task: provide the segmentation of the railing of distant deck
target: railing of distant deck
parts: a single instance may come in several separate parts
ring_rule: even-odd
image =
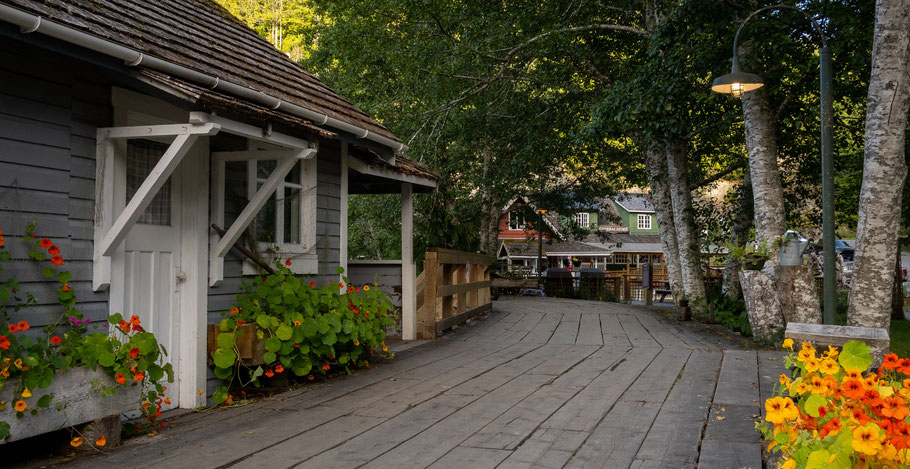
[[[492,309],[492,304],[490,295],[491,277],[490,267],[494,260],[493,256],[438,248],[427,249],[423,273],[417,278],[417,339],[434,339],[438,333],[457,325],[463,324],[470,319]]]

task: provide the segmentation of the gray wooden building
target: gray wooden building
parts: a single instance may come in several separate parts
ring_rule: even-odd
[[[13,314],[37,327],[57,320],[63,309],[55,303],[56,291],[28,258],[21,236],[30,221],[61,248],[82,311],[95,322],[104,322],[110,313],[138,314],[169,351],[178,381],[170,388],[173,405],[190,409],[205,402],[199,391],[212,388],[205,358],[206,324],[217,322],[232,303],[244,276],[256,273],[256,267],[231,246],[238,241],[269,258],[278,244],[282,258],[291,258],[293,271],[323,282],[337,278],[336,267],[347,267],[347,195],[354,193],[399,193],[402,198],[403,259],[400,265],[404,338],[414,335],[414,271],[411,238],[413,193],[434,191],[437,177],[402,154],[408,147],[384,127],[308,73],[214,2],[207,0],[80,1],[0,0],[0,225],[14,259],[2,275],[18,278],[39,300],[39,306]],[[227,230],[222,237],[211,225]]]

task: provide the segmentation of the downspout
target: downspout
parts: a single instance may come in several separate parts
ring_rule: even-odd
[[[408,146],[360,127],[280,99],[260,91],[237,84],[152,56],[72,28],[64,26],[4,4],[0,4],[0,19],[19,26],[23,34],[27,34],[36,32],[113,57],[122,60],[127,66],[134,67],[141,66],[189,81],[212,90],[217,90],[233,96],[312,121],[316,124],[347,132],[358,138],[369,140],[391,149],[396,152],[404,152],[408,150]]]

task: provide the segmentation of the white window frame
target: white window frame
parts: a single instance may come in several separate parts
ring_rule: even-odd
[[[587,212],[577,212],[574,217],[575,223],[581,227],[586,228],[590,228],[590,214]]]
[[[315,249],[317,216],[317,155],[311,158],[300,160],[300,184],[290,183],[283,180],[279,183],[273,195],[276,204],[275,229],[276,236],[284,237],[284,196],[286,187],[293,187],[301,189],[300,218],[300,243],[288,243],[281,239],[274,242],[259,241],[258,247],[265,263],[273,264],[277,258],[292,260],[289,269],[296,274],[318,274],[318,256]],[[266,180],[258,178],[257,165],[259,161],[251,160],[247,162],[247,196],[250,200],[256,193],[260,184]],[[260,268],[249,259],[243,259],[243,275],[256,275]],[[278,147],[259,142],[251,142],[248,148],[253,151],[277,149]],[[279,247],[276,254],[274,247]]]
[[[511,210],[508,214],[508,226],[510,231],[524,231],[527,223],[523,215],[517,213]]]
[[[642,230],[652,230],[652,224],[651,215],[647,214],[637,214],[637,229]]]

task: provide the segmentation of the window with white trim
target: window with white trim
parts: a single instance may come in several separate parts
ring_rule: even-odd
[[[647,214],[638,214],[637,223],[637,228],[640,230],[650,230],[652,226],[651,221],[651,215]]]
[[[508,222],[509,230],[516,231],[525,229],[526,223],[524,215],[522,213],[514,212],[514,211],[508,213],[509,218]]]
[[[315,248],[316,234],[316,199],[317,193],[316,156],[296,163],[252,222],[250,227],[255,234],[259,245],[259,252],[265,254],[266,261],[271,263],[275,256],[291,261],[290,269],[295,273],[302,274],[318,273],[318,260]],[[251,199],[278,165],[277,160],[253,160],[247,162],[247,198]],[[244,262],[244,274],[254,274],[257,269],[251,262]],[[253,150],[263,150],[272,148],[262,148],[258,146]]]
[[[585,212],[580,212],[575,214],[574,220],[577,225],[583,228],[587,228],[590,226],[590,222],[589,213]]]

